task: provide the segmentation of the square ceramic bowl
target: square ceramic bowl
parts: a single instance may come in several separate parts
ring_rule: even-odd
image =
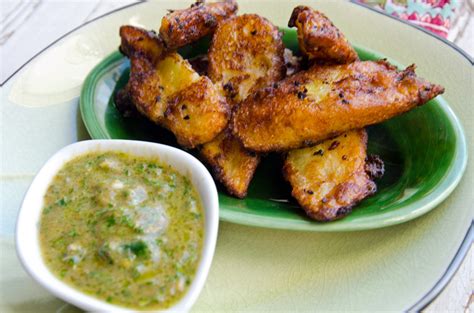
[[[205,212],[203,249],[197,271],[189,289],[180,300],[165,311],[174,312],[188,311],[195,302],[206,280],[215,250],[218,227],[219,211],[217,190],[213,180],[206,168],[195,158],[182,150],[159,144],[126,140],[91,140],[75,143],[65,147],[52,156],[41,169],[33,181],[27,192],[21,207],[17,221],[16,232],[16,245],[17,253],[22,264],[29,274],[44,287],[56,296],[82,309],[89,311],[111,311],[118,312],[125,311],[129,312],[131,308],[126,308],[114,305],[85,294],[63,282],[50,271],[44,262],[41,254],[39,240],[39,222],[43,206],[44,196],[52,179],[65,163],[78,156],[92,152],[100,152],[115,151],[145,157],[156,157],[162,162],[171,166],[183,175],[188,176],[200,195]]]

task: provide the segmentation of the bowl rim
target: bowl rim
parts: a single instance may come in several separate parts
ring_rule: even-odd
[[[61,280],[51,272],[43,260],[39,246],[38,225],[43,207],[43,197],[52,179],[63,166],[67,162],[78,156],[93,152],[106,152],[110,151],[125,152],[133,155],[144,156],[155,154],[161,162],[168,164],[182,174],[190,177],[200,196],[204,209],[204,232],[203,245],[198,266],[192,282],[188,289],[179,300],[170,307],[159,311],[172,312],[179,312],[188,311],[196,301],[202,289],[207,278],[215,250],[219,220],[219,207],[217,189],[211,175],[202,163],[189,153],[173,147],[156,143],[131,140],[117,140],[89,140],[77,142],[64,147],[58,151],[46,161],[33,180],[25,195],[17,217],[15,232],[15,244],[17,256],[26,272],[41,285],[54,295],[76,306],[86,310],[128,312],[139,309],[130,308],[108,303],[104,300],[88,295]],[[175,162],[175,165],[169,164]]]

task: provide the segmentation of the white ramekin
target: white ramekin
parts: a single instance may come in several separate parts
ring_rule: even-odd
[[[43,205],[44,196],[50,183],[56,174],[66,162],[80,155],[91,152],[119,151],[134,155],[148,157],[156,157],[162,162],[170,165],[180,173],[189,177],[200,195],[205,213],[203,249],[196,274],[188,290],[179,302],[165,311],[170,312],[179,312],[188,311],[196,301],[207,277],[214,253],[218,229],[219,210],[217,190],[214,181],[205,167],[193,156],[181,150],[169,146],[147,142],[124,140],[89,140],[72,144],[62,149],[50,158],[35,177],[25,196],[18,216],[16,228],[16,248],[19,259],[28,273],[54,295],[82,309],[89,311],[100,311],[131,312],[131,309],[114,305],[85,294],[65,283],[52,274],[44,262],[41,254],[39,242],[39,222]]]

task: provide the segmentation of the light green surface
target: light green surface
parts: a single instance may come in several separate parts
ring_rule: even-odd
[[[216,253],[207,283],[195,307],[196,312],[257,311],[373,310],[402,310],[411,306],[430,290],[443,274],[454,256],[472,220],[474,197],[472,186],[474,170],[470,161],[463,179],[452,195],[434,210],[420,218],[404,224],[377,230],[347,233],[312,233],[265,229],[221,223]],[[0,312],[49,312],[57,310],[70,311],[70,307],[52,297],[29,278],[21,268],[14,254],[12,239],[15,217],[23,195],[33,175],[50,155],[68,143],[85,138],[84,129],[79,117],[77,100],[43,108],[27,108],[7,101],[14,79],[1,89],[1,113],[2,163],[1,190],[2,212],[0,230],[2,236]],[[351,41],[389,56],[404,64],[417,63],[419,75],[446,86],[446,92],[444,96],[465,127],[469,153],[473,155],[472,143],[473,129],[473,68],[468,60],[436,39],[403,24],[349,3],[324,1],[320,2],[306,2],[323,11],[338,25]],[[115,50],[119,42],[115,29],[133,17],[141,24],[150,27],[156,26],[157,18],[177,4],[159,2],[135,6],[82,28],[79,32],[85,36],[102,36],[109,53]],[[242,12],[255,12],[271,18],[277,25],[285,25],[292,8],[301,2],[286,3],[239,1]]]

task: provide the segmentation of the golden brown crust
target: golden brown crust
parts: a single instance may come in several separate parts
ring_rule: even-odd
[[[128,92],[129,98],[139,112],[155,122],[160,120],[165,104],[160,101],[161,92],[158,88],[160,80],[154,69],[155,64],[165,55],[165,50],[162,42],[158,36],[153,32],[137,27],[126,25],[120,27],[119,33],[121,40],[120,51],[129,58],[131,63],[130,78],[125,88]]]
[[[160,35],[163,39],[168,49],[175,49],[184,46],[197,40],[213,32],[220,22],[234,15],[238,8],[236,1],[232,0],[212,3],[206,3],[203,1],[198,1],[186,9],[173,11],[163,17],[160,29]]]
[[[203,76],[198,81],[174,94],[168,101],[168,106],[164,114],[165,118],[162,125],[174,133],[179,144],[188,148],[193,148],[197,145],[205,143],[214,139],[227,125],[230,114],[230,111],[223,98],[217,94],[217,90],[208,77]]]
[[[379,123],[410,110],[425,103],[444,91],[443,87],[425,81],[415,75],[413,65],[400,72],[386,61],[358,61],[347,65],[316,66],[287,78],[279,83],[273,88],[266,88],[247,98],[235,111],[232,120],[233,132],[246,148],[258,152],[281,151],[307,146],[352,129],[362,128],[368,125]]]
[[[289,152],[284,163],[284,174],[292,187],[292,194],[304,209],[309,217],[321,221],[328,221],[340,218],[350,213],[354,205],[366,197],[375,192],[376,186],[372,179],[383,175],[383,162],[376,156],[366,158],[367,135],[365,130],[343,132],[338,138],[328,139],[315,147],[298,149]],[[357,59],[357,54],[337,28],[323,15],[309,8],[300,6],[295,9],[290,20],[290,26],[297,26],[300,49],[314,63],[324,64],[351,63]]]
[[[289,152],[284,162],[283,172],[285,177],[290,183],[292,187],[292,194],[310,218],[320,221],[329,221],[341,218],[350,213],[354,205],[375,192],[376,186],[365,170],[366,160],[367,134],[365,130],[354,130],[335,138],[327,140],[313,147],[295,150]]]
[[[209,59],[208,74],[212,81],[217,84],[221,91],[233,105],[245,99],[249,94],[271,82],[277,81],[284,77],[285,70],[284,57],[284,48],[278,28],[264,18],[254,14],[245,14],[240,16],[233,17],[219,24],[214,35],[208,55]]]
[[[122,43],[121,50],[128,55],[131,61],[130,78],[126,87],[131,101],[140,113],[152,121],[166,127],[174,133],[180,144],[187,148],[193,148],[197,145],[210,141],[226,127],[229,117],[229,108],[224,98],[219,95],[216,88],[207,77],[200,77],[193,69],[188,61],[184,59],[176,52],[162,52],[160,44],[155,35],[142,29],[124,25],[121,29]],[[182,111],[187,111],[188,117],[192,114],[193,120],[191,121],[181,118]],[[185,106],[186,110],[180,110]]]
[[[241,144],[236,140],[229,131],[225,131],[220,134],[212,141],[203,145],[199,152],[201,156],[210,167],[214,177],[224,185],[229,193],[239,198],[244,198],[247,194],[248,187],[256,169],[260,161],[260,156],[250,152],[243,148]]]
[[[131,62],[130,77],[128,84],[128,88],[131,100],[135,105],[138,111],[155,123],[160,123],[163,121],[164,113],[168,105],[168,99],[175,93],[186,88],[199,79],[199,75],[195,73],[190,64],[177,53],[172,52],[167,54],[155,63],[153,63],[148,59],[139,55],[134,55],[130,58]]]
[[[349,43],[345,37],[324,14],[305,6],[298,6],[293,11],[288,24],[289,27],[297,27],[299,46],[302,52],[310,59],[315,59],[320,62],[337,63],[341,64],[353,62],[358,59],[357,53]]]
[[[148,31],[138,27],[128,25],[120,26],[119,34],[121,39],[120,51],[129,58],[134,57],[145,58],[152,63],[156,63],[166,52],[164,48],[162,40],[152,31]]]
[[[208,69],[210,78],[219,86],[219,91],[226,96],[228,102],[238,106],[240,101],[246,98],[248,94],[261,87],[279,80],[284,76],[283,44],[278,29],[265,19],[256,15],[244,15],[229,19],[219,25],[214,35],[209,54],[209,64]],[[234,138],[229,130],[221,134],[214,140],[203,145],[200,151],[201,156],[210,166],[215,178],[224,185],[229,193],[242,199],[247,193],[248,187],[260,160],[259,156],[244,149],[240,142]]]
[[[154,71],[154,66],[147,58],[131,56],[130,61],[131,65],[130,70],[130,77],[127,86],[131,100],[139,112],[154,122],[157,123],[161,121],[166,106],[166,102],[162,100],[162,90],[159,88],[160,84],[160,79],[155,70]]]

